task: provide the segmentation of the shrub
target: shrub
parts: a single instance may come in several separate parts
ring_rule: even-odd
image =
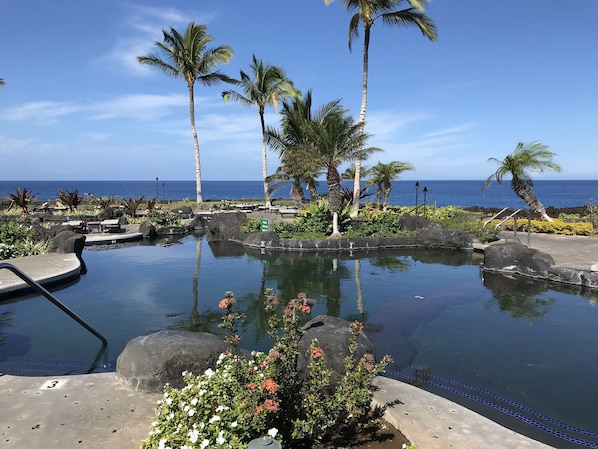
[[[310,312],[303,293],[288,303],[280,315],[278,298],[268,291],[265,300],[265,310],[268,317],[269,333],[275,343],[270,353],[252,352],[251,357],[243,358],[235,352],[240,340],[236,329],[243,316],[234,312],[235,298],[229,291],[218,306],[224,310],[221,327],[227,330],[227,341],[232,350],[220,356],[215,368],[198,375],[183,373],[186,386],[179,390],[166,385],[163,398],[157,404],[157,419],[141,448],[192,447],[206,448],[213,447],[245,448],[251,439],[267,435],[282,442],[284,447],[300,448],[309,447],[328,438],[342,426],[356,423],[369,416],[372,396],[371,379],[390,362],[389,356],[376,364],[370,354],[356,361],[357,337],[364,327],[356,322],[351,325],[352,333],[344,374],[338,386],[332,387],[330,380],[330,372],[325,366],[325,355],[316,340],[312,341],[309,352],[308,375],[298,376],[296,363],[299,353],[299,339],[303,334],[302,324]]]
[[[172,212],[151,211],[146,217],[148,221],[156,227],[160,227],[181,226],[181,219],[176,213]]]
[[[590,235],[593,231],[592,223],[584,222],[566,222],[559,219],[555,219],[551,222],[543,220],[531,220],[531,232],[570,235]],[[517,230],[527,232],[528,228],[528,220],[521,220],[517,220]],[[506,230],[514,230],[514,220],[510,219],[502,224],[502,228]],[[494,220],[487,225],[494,227],[500,221]]]
[[[593,199],[589,199],[589,204],[587,207],[587,217],[592,225],[594,229],[598,229],[598,206],[594,205],[593,203]]]
[[[261,230],[261,223],[260,219],[256,218],[248,217],[245,220],[245,221],[241,227],[241,231],[246,233],[257,232]]]
[[[32,237],[32,232],[29,226],[24,225],[18,222],[13,221],[0,225],[0,260],[47,253],[51,247],[51,241],[34,241]]]

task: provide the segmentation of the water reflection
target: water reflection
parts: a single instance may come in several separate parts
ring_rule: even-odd
[[[509,276],[498,273],[493,273],[489,272],[484,274],[484,285],[492,290],[492,300],[487,302],[487,308],[496,307],[503,312],[507,312],[514,318],[521,318],[528,322],[532,323],[537,319],[545,316],[556,301],[555,297],[544,297],[540,295],[549,290],[549,286],[547,282],[535,280],[526,277],[518,276]]]

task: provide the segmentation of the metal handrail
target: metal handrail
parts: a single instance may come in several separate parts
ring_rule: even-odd
[[[505,218],[496,225],[494,231],[496,232],[500,226],[504,223],[509,219],[514,216],[523,209],[517,209],[517,210]],[[516,221],[515,220],[514,230],[515,234],[517,229],[516,222]]]
[[[484,231],[486,226],[493,220],[495,219],[508,209],[510,208],[506,207],[504,208],[489,219],[484,223],[482,227],[482,231]]]
[[[105,337],[98,332],[65,305],[56,298],[47,290],[38,283],[14,265],[4,262],[0,262],[0,269],[7,269],[12,272],[28,284],[35,291],[46,298],[55,305],[76,321],[95,336],[102,342],[104,348],[108,343]]]

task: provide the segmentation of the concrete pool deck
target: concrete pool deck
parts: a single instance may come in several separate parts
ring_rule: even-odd
[[[73,376],[43,377],[23,377],[0,374],[0,441],[5,448],[45,448],[50,447],[98,449],[102,448],[129,449],[137,448],[146,436],[154,419],[154,405],[161,395],[132,392],[121,383],[115,372]],[[378,378],[375,382],[378,388],[374,400],[377,404],[388,405],[386,419],[394,425],[421,449],[476,448],[512,449],[517,448],[546,448],[551,447],[510,430],[458,404],[403,382],[386,378]],[[598,264],[598,237],[556,236],[531,234],[529,246],[551,254],[557,265],[587,269]],[[33,278],[38,278],[25,263],[20,268]],[[527,234],[519,234],[521,242],[528,245]]]

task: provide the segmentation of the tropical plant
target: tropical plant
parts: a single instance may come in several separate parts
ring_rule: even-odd
[[[416,169],[410,162],[395,161],[387,163],[378,162],[370,171],[370,177],[365,185],[375,185],[377,188],[377,204],[378,208],[383,197],[382,205],[383,210],[387,210],[389,198],[392,190],[392,181],[398,179],[400,174],[404,171]]]
[[[81,203],[81,199],[79,196],[79,192],[76,188],[74,191],[63,191],[62,189],[58,189],[58,195],[61,201],[66,204],[69,208],[69,212],[74,212]]]
[[[103,209],[105,209],[109,207],[114,203],[115,199],[112,195],[111,197],[98,197],[93,199],[93,202],[97,204]]]
[[[32,194],[31,191],[26,188],[21,189],[16,186],[14,194],[7,192],[6,197],[10,204],[9,209],[14,205],[21,208],[22,215],[28,215],[28,207],[30,203],[34,200],[36,195]]]
[[[365,132],[366,104],[367,106],[369,47],[371,30],[378,18],[386,25],[397,27],[417,27],[423,35],[432,41],[436,40],[437,34],[434,22],[424,13],[426,4],[430,0],[341,0],[342,4],[351,12],[355,12],[350,21],[348,33],[349,50],[352,51],[352,41],[358,37],[360,23],[364,28],[363,61],[362,98],[359,120],[361,132]],[[361,158],[357,158],[355,162],[355,171],[352,212],[352,216],[356,216],[359,208],[359,197],[361,174]],[[409,4],[407,8],[398,10],[403,4]],[[324,0],[328,5],[333,0]]]
[[[0,89],[3,88],[5,84],[6,84],[4,79],[0,78]]]
[[[340,235],[338,224],[338,215],[342,205],[341,179],[337,167],[344,162],[353,161],[359,156],[364,160],[366,155],[381,149],[375,148],[369,148],[361,150],[363,142],[370,136],[360,131],[360,127],[340,104],[340,100],[332,101],[322,106],[316,111],[312,113],[312,96],[310,90],[302,98],[297,98],[291,103],[283,102],[282,118],[280,130],[268,129],[268,144],[278,153],[283,161],[294,157],[298,161],[309,162],[312,166],[325,171],[329,193],[329,203],[333,218],[333,236]]]
[[[277,66],[266,64],[260,59],[253,55],[249,73],[240,70],[240,78],[232,82],[240,88],[241,92],[230,90],[222,91],[222,97],[225,102],[231,100],[240,103],[245,106],[257,105],[262,134],[262,174],[266,207],[271,207],[270,192],[268,187],[266,129],[264,116],[266,107],[273,106],[278,113],[278,102],[288,97],[296,97],[301,94],[294,86],[293,82],[287,77],[283,69]]]
[[[166,59],[162,59],[154,54],[136,57],[140,63],[155,66],[171,77],[184,78],[188,86],[190,118],[194,145],[196,188],[196,203],[203,203],[201,183],[201,170],[199,144],[195,122],[194,86],[196,81],[207,86],[213,85],[223,81],[230,82],[231,78],[219,72],[214,70],[220,63],[228,63],[232,57],[234,51],[229,47],[224,45],[212,48],[206,47],[214,38],[207,33],[206,26],[192,22],[187,27],[183,35],[171,27],[169,31],[163,30],[163,42],[154,42]]]
[[[135,218],[137,209],[139,209],[140,208],[144,198],[144,196],[142,196],[136,199],[130,197],[127,199],[121,199],[121,205],[124,206],[132,218]]]
[[[490,183],[495,179],[501,185],[505,176],[511,175],[511,187],[515,194],[525,202],[531,209],[539,214],[548,221],[552,221],[552,218],[548,216],[544,207],[532,191],[533,181],[527,171],[540,172],[548,169],[556,172],[560,172],[561,168],[553,159],[555,153],[549,151],[549,147],[537,141],[527,144],[519,142],[514,151],[501,160],[494,158],[487,159],[500,165],[495,172],[487,178],[482,187],[482,194]]]
[[[318,200],[320,196],[317,191],[317,178],[321,175],[323,164],[314,151],[313,142],[308,139],[307,124],[312,120],[312,93],[310,89],[303,97],[295,97],[291,102],[283,101],[281,113],[282,117],[280,129],[268,127],[266,133],[266,142],[280,157],[281,164],[273,181],[292,181],[295,196],[292,198],[304,197],[302,183],[305,183],[312,199]]]
[[[370,136],[360,131],[361,127],[340,105],[339,101],[334,101],[325,105],[317,111],[309,125],[309,137],[313,144],[314,151],[321,160],[326,172],[326,178],[329,194],[329,202],[333,217],[333,236],[340,236],[338,216],[342,206],[342,192],[340,183],[341,179],[337,167],[344,162],[365,159],[367,155],[381,150],[375,147],[363,148],[363,142]]]
[[[166,385],[163,399],[157,404],[157,418],[142,448],[183,447],[228,447],[232,449],[245,448],[252,439],[266,435],[283,443],[284,447],[307,448],[327,440],[335,432],[369,420],[372,395],[371,380],[392,360],[387,355],[377,364],[370,353],[357,359],[358,337],[364,326],[356,321],[350,325],[352,335],[349,341],[341,380],[335,385],[331,380],[332,372],[326,366],[326,355],[316,339],[312,341],[307,354],[307,368],[304,375],[298,375],[299,342],[304,333],[303,325],[312,309],[306,302],[306,295],[301,293],[282,308],[277,297],[267,290],[264,305],[269,329],[268,333],[274,342],[272,349],[268,354],[254,351],[248,358],[238,355],[236,350],[241,338],[236,332],[244,315],[235,312],[236,298],[228,291],[218,306],[224,310],[220,327],[226,330],[225,342],[232,348],[219,357],[215,369],[209,369],[202,374],[183,373],[186,384],[181,390]]]

